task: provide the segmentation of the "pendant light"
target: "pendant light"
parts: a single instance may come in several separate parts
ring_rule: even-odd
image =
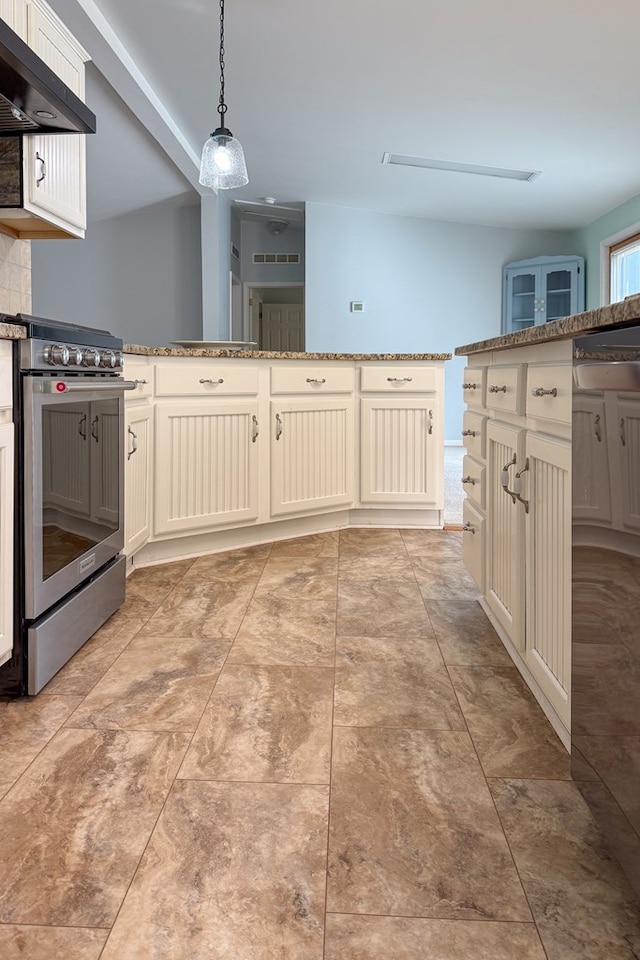
[[[228,189],[240,187],[248,183],[248,176],[242,146],[225,125],[225,116],[227,109],[224,97],[224,0],[220,0],[220,38],[219,53],[220,75],[220,93],[218,107],[219,125],[204,144],[201,161],[199,181],[202,185],[217,189]]]

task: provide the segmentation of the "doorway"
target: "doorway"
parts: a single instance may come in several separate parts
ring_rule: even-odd
[[[258,349],[288,352],[305,352],[304,283],[263,283],[261,284],[245,284],[244,327],[246,339],[257,343]]]

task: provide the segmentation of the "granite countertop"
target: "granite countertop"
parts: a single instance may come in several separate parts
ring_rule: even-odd
[[[191,348],[165,347],[151,347],[125,343],[123,350],[127,354],[161,357],[193,357],[251,359],[310,360],[327,360],[418,361],[443,361],[452,359],[451,353],[385,353],[381,354],[339,353],[302,353],[274,351]]]
[[[501,350],[513,347],[571,338],[577,335],[586,334],[600,330],[628,324],[634,321],[640,322],[640,295],[633,295],[623,301],[534,327],[529,327],[521,331],[461,346],[455,349],[455,354],[461,356],[492,350]]]
[[[26,339],[26,328],[20,325],[4,322],[0,322],[0,339],[17,340],[22,339]]]

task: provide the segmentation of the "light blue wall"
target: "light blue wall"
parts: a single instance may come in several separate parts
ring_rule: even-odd
[[[452,352],[459,345],[500,335],[502,266],[510,261],[546,254],[561,254],[569,252],[566,233],[514,230],[407,218],[314,203],[306,204],[306,350],[315,351],[362,352]],[[446,365],[445,438],[452,442],[460,439],[463,404],[461,386],[464,358],[455,358]],[[350,314],[349,301],[364,300],[365,313]]]
[[[244,282],[254,283],[277,282],[281,283],[294,282],[303,282],[305,274],[304,262],[305,258],[305,230],[290,226],[281,234],[275,235],[269,232],[265,222],[251,221],[241,221],[241,277]],[[298,253],[300,257],[300,264],[275,264],[271,265],[253,264],[252,259],[254,253]]]
[[[601,241],[618,233],[626,228],[640,223],[640,194],[594,221],[586,227],[572,233],[569,238],[571,252],[583,256],[586,262],[586,294],[585,301],[587,310],[601,306],[600,275],[600,245]]]

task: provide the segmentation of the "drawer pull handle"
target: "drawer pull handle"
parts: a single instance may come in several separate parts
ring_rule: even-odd
[[[279,414],[275,414],[276,423],[276,427],[275,440],[279,440],[282,434],[283,427],[281,418]]]
[[[594,433],[598,442],[602,442],[601,425],[601,417],[598,413],[594,418],[594,423],[593,425],[594,429]]]
[[[479,431],[477,431],[469,429],[466,429],[462,431],[462,436],[468,436],[475,437],[479,435]]]
[[[252,414],[252,425],[253,423],[252,432],[252,442],[256,442],[259,435],[259,424],[256,416]]]
[[[475,485],[479,482],[478,481],[477,479],[470,476],[467,476],[462,478],[462,484],[468,484]]]
[[[469,382],[465,382],[462,386],[464,390],[474,390],[478,389],[479,384]]]
[[[434,418],[433,410],[428,410],[428,422],[427,433],[432,436],[433,432]]]
[[[133,382],[137,385],[145,385],[149,382],[145,379],[135,379]]]
[[[468,532],[474,534],[476,533],[476,528],[468,521],[466,522],[465,522],[462,528],[463,533],[464,532]]]
[[[495,394],[502,392],[506,394],[507,390],[507,386],[505,385],[500,386],[494,385],[489,386],[489,392]]]
[[[387,381],[391,383],[399,383],[412,382],[413,377],[405,377],[401,378],[395,377],[387,377]]]
[[[200,384],[210,384],[215,385],[224,383],[224,379],[200,378],[199,381]]]
[[[314,384],[319,385],[326,383],[326,378],[306,378],[306,382],[310,384]]]
[[[546,389],[542,387],[537,387],[532,390],[532,395],[535,397],[540,397],[547,396],[557,397],[558,391],[556,387],[550,389]]]
[[[132,430],[131,426],[127,426],[128,433],[132,439],[131,449],[127,451],[127,460],[130,460],[133,455],[138,450],[137,441],[137,437],[136,433]]]

